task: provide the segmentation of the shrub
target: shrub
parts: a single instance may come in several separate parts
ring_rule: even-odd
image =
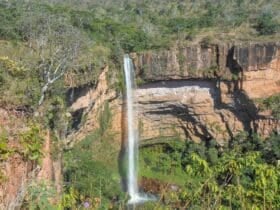
[[[167,26],[168,27],[170,28],[171,32],[176,32],[185,31],[189,29],[193,29],[197,24],[197,19],[193,18],[185,19],[187,18],[173,18],[168,21]]]
[[[273,19],[273,14],[270,12],[265,12],[261,14],[260,14],[256,21],[256,23],[255,27],[257,31],[258,31],[260,35],[270,35],[276,33],[279,28],[279,24]]]
[[[48,210],[59,209],[56,207],[58,206],[53,203],[55,199],[56,195],[56,192],[54,186],[44,182],[32,182],[28,187],[26,197],[25,195],[24,209],[36,210],[37,209],[44,209]]]
[[[86,200],[91,200],[91,206],[102,209],[108,209],[112,200],[119,201],[123,198],[124,194],[121,190],[119,172],[117,166],[116,154],[118,153],[117,148],[114,147],[112,140],[112,136],[107,132],[101,136],[98,130],[89,135],[70,150],[66,151],[64,155],[64,175],[66,186],[66,191],[70,191],[72,187],[77,193],[77,197],[78,197],[76,205],[82,204]]]
[[[0,28],[0,39],[4,39],[9,40],[18,39],[20,38],[20,34],[17,27],[18,26],[17,21],[19,20],[21,12],[18,10],[21,8],[13,5],[9,7],[4,3],[0,3],[0,17],[1,21]]]
[[[38,163],[40,162],[43,155],[42,148],[44,139],[43,139],[39,125],[33,124],[32,124],[29,129],[29,130],[24,132],[20,134],[20,142],[23,147],[23,156],[29,160],[36,162],[34,163]]]
[[[1,130],[0,137],[0,161],[3,161],[7,159],[14,151],[13,149],[9,148],[8,141],[8,136],[6,131],[5,130]]]
[[[199,144],[188,142],[184,145],[174,147],[159,145],[154,145],[142,148],[140,152],[141,174],[146,177],[178,185],[180,190],[176,192],[161,192],[164,199],[163,204],[170,207],[179,207],[199,209],[233,209],[248,209],[252,207],[256,208],[279,208],[279,192],[278,185],[280,176],[277,163],[280,157],[279,146],[280,140],[279,136],[275,135],[264,141],[254,134],[250,135],[245,133],[241,133],[235,137],[234,142],[220,150],[214,140]],[[175,173],[176,169],[180,169],[180,173]],[[174,156],[176,153],[180,154]]]
[[[13,149],[9,147],[8,142],[8,137],[7,132],[3,129],[1,130],[0,131],[0,163],[1,163],[9,158],[14,152],[14,150]],[[1,167],[0,169],[0,184],[4,181],[5,181],[7,177],[6,177],[2,171]]]
[[[100,112],[99,117],[99,124],[100,128],[99,130],[102,136],[104,134],[109,127],[110,125],[112,114],[110,110],[109,103],[108,101],[105,101],[105,103],[103,107],[103,110]]]
[[[264,99],[261,99],[257,101],[259,108],[261,111],[266,110],[271,110],[274,117],[278,119],[280,119],[280,95],[274,95],[269,97],[268,97]]]

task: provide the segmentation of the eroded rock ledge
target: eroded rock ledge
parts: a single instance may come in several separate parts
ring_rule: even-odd
[[[244,90],[251,97],[262,97],[274,94],[280,92],[280,43],[252,43],[250,44],[235,44],[203,45],[196,45],[184,47],[175,47],[169,50],[156,51],[150,51],[138,54],[130,54],[133,59],[137,75],[141,79],[145,82],[180,79],[215,79],[231,81],[235,81],[238,88]]]
[[[279,132],[280,122],[269,115],[263,116],[254,103],[253,99],[265,97],[275,94],[280,93],[280,45],[276,43],[264,43],[260,44],[229,44],[202,46],[198,45],[159,51],[151,51],[139,54],[130,54],[133,59],[138,81],[142,81],[145,85],[139,85],[135,93],[138,110],[140,138],[144,142],[157,142],[159,138],[171,139],[174,137],[187,138],[197,141],[214,138],[221,144],[241,131],[256,132],[265,137],[274,132]],[[86,109],[89,117],[73,136],[79,140],[99,126],[97,120],[98,113],[104,102],[109,100],[112,114],[112,132],[117,133],[116,137],[120,142],[125,136],[125,112],[123,99],[117,96],[116,92],[106,85],[106,70],[101,74],[99,83],[96,89],[91,89],[81,97],[72,103],[72,110]]]

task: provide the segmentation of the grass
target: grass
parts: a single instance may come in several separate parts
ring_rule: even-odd
[[[186,182],[187,177],[185,173],[182,171],[181,173],[177,173],[163,174],[162,172],[158,172],[153,170],[149,168],[144,168],[146,167],[142,166],[139,169],[139,176],[142,177],[146,178],[155,179],[160,181],[163,183],[174,184],[178,186],[184,186]]]

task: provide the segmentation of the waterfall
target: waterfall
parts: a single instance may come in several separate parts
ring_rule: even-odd
[[[134,76],[133,65],[131,60],[128,55],[124,55],[124,69],[125,73],[126,91],[127,125],[127,129],[128,157],[128,171],[127,178],[128,176],[127,185],[128,192],[130,196],[129,204],[130,203],[136,203],[139,199],[140,195],[139,197],[137,178],[137,172],[138,140],[137,131],[135,123],[134,97],[133,93],[134,83]]]
[[[126,96],[127,130],[127,144],[128,160],[127,183],[127,187],[128,193],[130,197],[128,204],[134,205],[138,203],[142,203],[148,201],[154,201],[157,199],[152,195],[140,194],[138,188],[138,184],[137,180],[138,170],[137,164],[138,158],[138,133],[135,115],[136,111],[134,107],[134,93],[133,91],[135,86],[134,81],[134,72],[132,60],[129,57],[129,55],[124,55],[124,70],[125,74],[126,92]]]

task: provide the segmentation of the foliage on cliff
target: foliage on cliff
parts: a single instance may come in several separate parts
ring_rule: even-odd
[[[161,195],[162,201],[167,205],[179,208],[210,209],[257,209],[261,208],[268,209],[278,209],[280,200],[279,193],[280,172],[279,167],[280,152],[279,148],[280,140],[279,136],[273,135],[266,142],[255,135],[250,137],[246,133],[242,133],[225,148],[219,146],[212,140],[204,145],[188,142],[184,145],[183,143],[171,141],[170,145],[160,145],[153,147],[143,148],[140,154],[141,172],[142,176],[148,177],[154,179],[158,179],[171,184],[175,184],[179,186],[179,190],[175,191],[169,190]]]
[[[211,2],[206,0],[194,1],[187,0],[183,1],[160,1],[156,0],[150,1],[126,1],[122,0],[90,1],[61,0],[19,1],[14,0],[0,2],[0,16],[2,21],[0,28],[0,38],[16,45],[7,49],[7,43],[0,41],[1,68],[1,87],[6,90],[3,97],[7,103],[33,105],[35,101],[42,105],[44,100],[58,93],[62,93],[68,88],[91,84],[95,84],[101,68],[105,65],[110,65],[112,70],[120,69],[122,52],[141,51],[150,49],[167,48],[175,43],[198,42],[205,40],[212,42],[217,42],[221,40],[271,40],[279,38],[279,5],[276,0],[264,1],[258,0],[253,2],[249,0],[229,1],[219,1]],[[21,77],[17,82],[12,81],[7,74],[16,74]],[[8,94],[13,95],[15,100],[9,100]],[[7,64],[14,65],[7,68]],[[117,84],[117,80],[112,82]]]
[[[265,140],[254,134],[241,133],[226,145],[220,146],[213,140],[199,144],[188,141],[184,142],[178,139],[171,139],[170,143],[142,147],[140,151],[140,177],[156,180],[166,186],[157,195],[159,200],[155,202],[144,204],[143,209],[170,209],[179,208],[210,209],[279,209],[280,191],[279,187],[280,179],[279,161],[280,157],[280,140],[279,135],[273,135]],[[127,199],[120,190],[120,185],[119,173],[113,153],[117,152],[110,141],[112,137],[97,130],[82,141],[74,148],[65,153],[65,173],[66,189],[76,193],[75,198],[69,207],[81,206],[87,203],[94,208],[116,208],[123,209]]]
[[[257,100],[257,104],[258,104],[260,110],[262,111],[269,110],[271,111],[273,116],[277,119],[280,119],[280,95],[275,95],[262,99]]]
[[[105,102],[104,106],[100,109],[99,118],[99,128],[86,137],[73,148],[64,152],[64,162],[65,166],[64,171],[64,178],[66,185],[65,189],[67,193],[73,189],[77,192],[76,204],[71,206],[72,208],[76,205],[82,205],[88,201],[93,209],[108,209],[113,205],[122,206],[124,201],[124,194],[121,189],[120,164],[119,160],[117,159],[119,151],[119,147],[115,141],[114,143],[114,134],[110,132],[111,120],[111,113],[108,102]]]
[[[190,0],[180,1],[157,0],[145,1],[107,0],[103,1],[73,0],[11,0],[0,2],[0,16],[1,20],[0,31],[0,106],[34,114],[39,119],[41,126],[52,130],[56,138],[63,139],[68,131],[68,118],[66,112],[66,100],[67,90],[86,85],[95,85],[101,69],[106,65],[110,65],[109,69],[115,72],[111,74],[112,83],[123,85],[114,78],[115,73],[121,78],[121,60],[124,52],[139,51],[171,47],[174,43],[199,42],[204,40],[216,42],[220,40],[279,40],[279,5],[277,0],[264,1],[260,0],[217,1],[213,2],[206,0],[194,1]],[[278,207],[272,199],[279,201],[277,194],[270,193],[278,189],[271,187],[279,170],[275,165],[275,161],[279,159],[279,151],[274,149],[279,147],[279,137],[274,137],[261,152],[234,149],[227,154],[219,151],[212,147],[201,152],[195,149],[192,153],[187,149],[199,146],[172,146],[172,151],[163,149],[167,154],[157,151],[149,157],[145,157],[149,165],[143,172],[167,180],[180,175],[179,185],[186,178],[194,181],[191,189],[184,187],[180,193],[174,195],[179,202],[195,207],[202,196],[205,205],[233,205],[238,208],[250,204]],[[113,203],[117,206],[124,201],[124,196],[119,187],[120,179],[115,157],[118,151],[111,143],[112,136],[106,132],[110,119],[110,112],[100,115],[100,129],[70,150],[65,153],[65,168],[66,192],[62,199],[62,206],[68,208],[87,202],[107,208]],[[42,156],[41,149],[43,142],[39,128],[35,126],[20,135],[22,148],[19,152],[28,160],[38,164]],[[32,189],[26,199],[31,205],[38,203],[34,208],[46,208],[49,193],[44,185]],[[7,158],[13,151],[9,148],[7,136],[2,136],[0,140],[1,161]],[[236,203],[229,203],[229,196],[237,196]],[[255,179],[250,183],[237,183],[238,178],[242,181],[249,179]],[[238,198],[250,196],[248,204]],[[229,171],[234,174],[230,179],[223,170]],[[269,106],[276,107],[277,116],[279,108],[269,102],[264,102]],[[244,157],[250,159],[251,164],[246,163]],[[257,182],[257,179],[263,177],[265,181]],[[160,161],[151,159],[155,155]],[[36,196],[41,193],[42,201]],[[228,166],[222,170],[221,165]],[[224,180],[225,186],[219,182]],[[184,156],[184,162],[180,159]]]
[[[71,150],[65,153],[65,172],[64,176],[66,185],[65,189],[67,193],[71,188],[75,189],[78,195],[76,199],[76,206],[83,205],[84,202],[89,201],[92,207],[97,208],[107,209],[115,202],[121,203],[124,202],[124,194],[122,191],[120,184],[120,178],[118,170],[117,162],[114,158],[118,152],[113,146],[109,136],[103,136],[102,138],[98,132],[88,136]]]

